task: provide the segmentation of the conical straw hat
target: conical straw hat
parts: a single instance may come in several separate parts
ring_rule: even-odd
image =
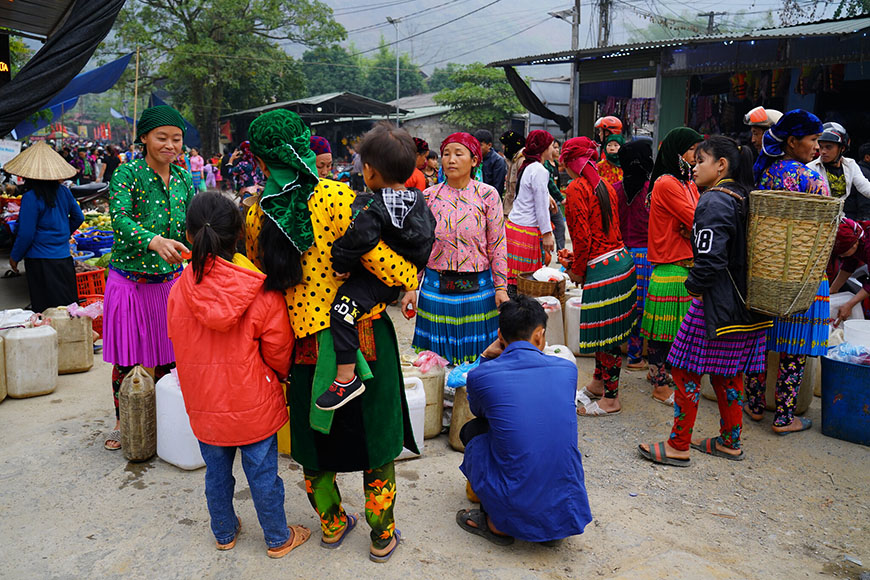
[[[48,180],[57,180],[70,179],[76,175],[77,170],[60,155],[44,142],[40,141],[19,154],[2,167],[4,171],[27,179]]]

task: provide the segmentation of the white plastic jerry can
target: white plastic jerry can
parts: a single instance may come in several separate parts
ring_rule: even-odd
[[[425,412],[426,406],[426,398],[425,391],[422,380],[418,377],[406,377],[404,381],[405,393],[408,405],[414,439],[418,448],[422,454],[424,446]],[[420,456],[403,447],[402,453],[395,459],[400,460],[414,458]]]
[[[7,395],[13,398],[24,398],[52,393],[56,389],[58,372],[58,352],[57,333],[51,326],[45,325],[33,328],[14,328],[0,332],[4,340],[5,352],[5,372]]]
[[[192,431],[186,410],[181,389],[175,373],[171,371],[156,383],[157,442],[157,455],[164,461],[185,470],[194,470],[205,466],[198,441]]]

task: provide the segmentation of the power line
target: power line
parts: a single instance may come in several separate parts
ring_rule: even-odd
[[[429,12],[451,4],[454,4],[465,0],[451,0],[414,13],[398,17],[393,20],[402,21],[418,17],[424,15]],[[373,24],[354,29],[348,30],[348,34],[374,29],[386,26],[390,26],[390,23],[385,21],[380,23]]]
[[[481,7],[461,15],[457,17],[425,30],[408,36],[399,40],[383,44],[377,47],[355,53],[351,56],[357,56],[379,50],[383,47],[391,46],[403,41],[409,40],[427,33],[441,28],[473,14],[481,11],[491,6],[500,2],[502,0],[494,0]]]
[[[430,65],[435,65],[455,59],[489,47],[502,42],[549,21],[550,17],[548,17],[538,22],[509,35],[487,44],[447,58],[438,61],[425,63],[423,66]]]

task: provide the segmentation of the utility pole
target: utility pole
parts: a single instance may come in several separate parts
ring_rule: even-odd
[[[399,43],[399,33],[398,24],[401,19],[395,19],[390,17],[386,17],[386,20],[395,27],[396,41],[394,48],[396,55],[396,126],[399,127],[399,113],[400,109],[399,105],[400,91],[400,66]]]
[[[707,32],[708,35],[712,35],[716,31],[717,27],[714,22],[715,17],[719,15],[727,15],[727,12],[719,12],[712,11],[704,13],[698,13],[697,16],[700,17],[708,17]]]
[[[611,21],[610,10],[612,0],[598,0],[599,10],[599,17],[598,44],[599,47],[604,47],[610,44]]]
[[[572,27],[571,38],[571,49],[575,54],[579,47],[580,4],[581,0],[574,0],[574,5],[572,9],[548,13],[549,15],[570,23]],[[578,79],[577,63],[572,60],[571,65],[570,77],[569,106],[572,123],[572,137],[578,136],[579,128],[579,108],[577,102],[579,96],[577,91]],[[569,22],[568,16],[571,17]]]

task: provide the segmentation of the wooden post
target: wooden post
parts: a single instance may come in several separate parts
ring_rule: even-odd
[[[136,54],[136,67],[135,71],[134,94],[134,105],[133,128],[133,140],[135,140],[137,136],[136,131],[137,131],[138,113],[138,92],[139,70],[139,48],[137,45]]]

